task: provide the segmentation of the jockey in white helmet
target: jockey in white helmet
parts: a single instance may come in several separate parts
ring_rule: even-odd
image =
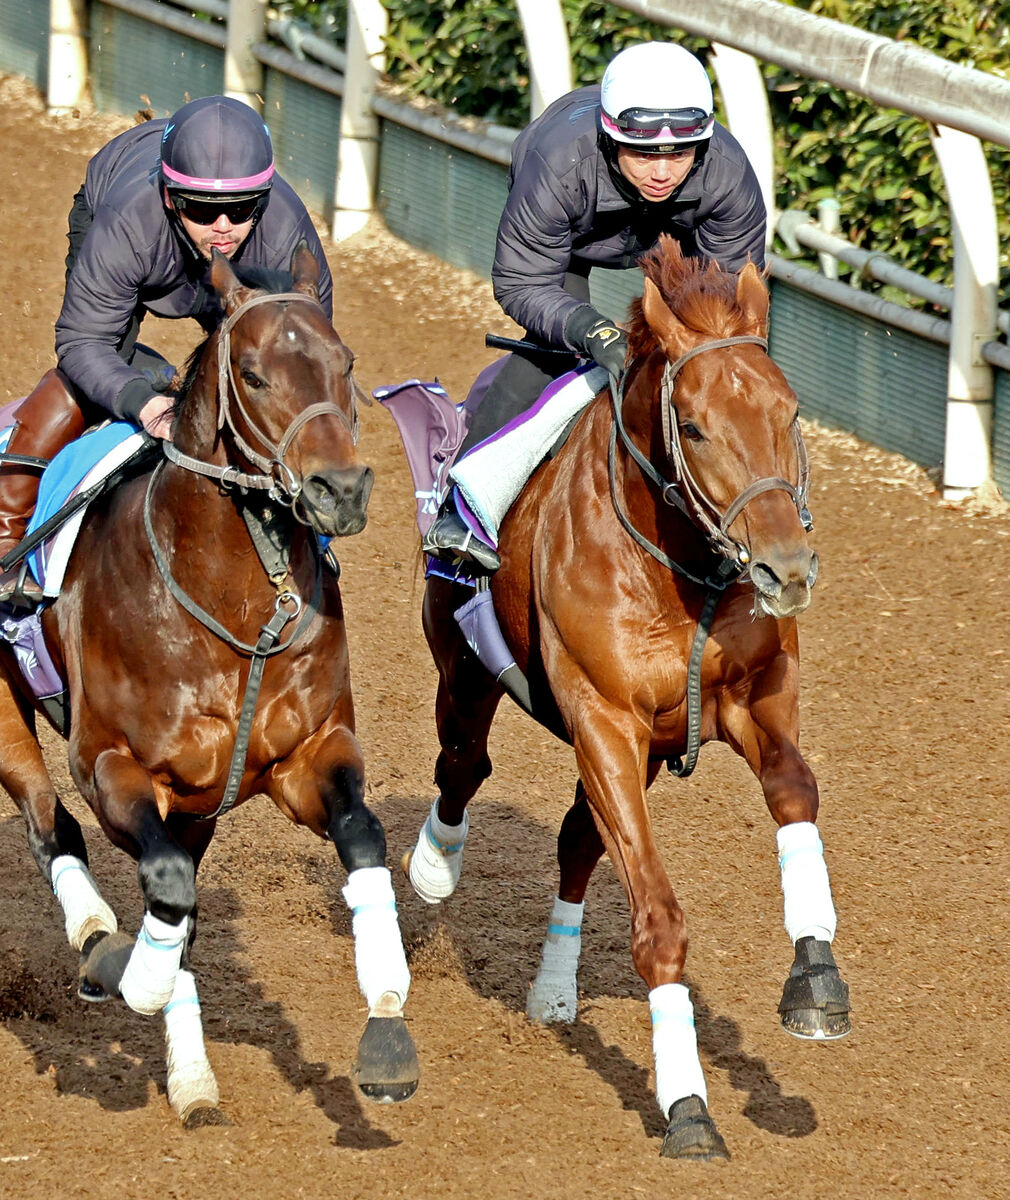
[[[513,354],[500,369],[472,420],[461,454],[487,439],[520,436],[521,417],[554,378],[572,369],[580,358],[594,360],[619,378],[624,368],[626,337],[619,324],[591,305],[588,280],[591,268],[628,269],[666,233],[677,239],[686,255],[711,259],[731,272],[751,261],[764,265],[766,212],[758,182],[741,146],[714,118],[712,89],[703,63],[677,44],[654,42],[624,48],[607,67],[601,85],[579,88],[551,104],[513,143],[508,196],[499,225],[492,277],[494,292],[505,313],[526,330],[525,341],[566,355]],[[483,542],[450,495],[422,544],[430,555],[468,559],[488,571],[498,566],[496,550]]]

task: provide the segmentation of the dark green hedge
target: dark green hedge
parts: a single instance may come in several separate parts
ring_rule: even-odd
[[[882,110],[859,97],[767,65],[765,71],[776,130],[779,207],[812,209],[826,196],[838,197],[845,234],[858,244],[885,252],[902,264],[935,279],[950,281],[952,251],[951,234],[942,175],[933,156],[925,123],[894,111]],[[457,112],[520,127],[528,117],[528,61],[515,6],[507,0],[383,0],[390,15],[390,79],[410,94],[431,97]],[[804,9],[887,37],[910,40],[950,60],[1010,78],[1010,0],[782,0]],[[652,38],[677,37],[676,31],[641,20],[616,6],[594,0],[563,0],[573,56],[573,77],[578,84],[598,81],[611,57],[624,46]],[[1010,219],[1007,210],[1010,151],[990,145],[987,149],[998,210],[1002,215],[1001,243],[1010,246]],[[340,30],[344,17],[344,0],[295,0],[288,7],[293,14]],[[690,49],[704,52],[705,41],[684,37]],[[1004,257],[1004,274],[1010,282],[1010,266]]]

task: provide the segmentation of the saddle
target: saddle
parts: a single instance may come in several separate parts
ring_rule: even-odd
[[[89,503],[139,469],[160,450],[154,439],[128,422],[108,422],[88,432],[59,452],[43,471],[36,508],[23,541],[1,560],[4,569],[23,560],[43,591],[45,600],[31,612],[8,604],[0,605],[0,636],[10,644],[25,680],[56,728],[64,733],[69,719],[65,682],[54,667],[41,627],[42,612],[60,592],[69,559]],[[0,429],[0,454],[5,450],[14,425]],[[2,416],[14,415],[5,409]]]
[[[501,521],[538,465],[561,446],[589,401],[610,381],[606,369],[588,363],[555,379],[527,411],[455,461],[474,414],[505,359],[492,363],[480,373],[463,405],[454,405],[442,385],[415,380],[374,390],[373,396],[390,411],[401,437],[414,484],[418,529],[423,539],[451,485],[457,487],[458,511],[477,537],[496,545]],[[486,576],[475,577],[466,562],[455,566],[435,556],[428,556],[425,577],[438,576],[475,588],[475,595],[453,613],[464,637],[481,663],[528,713],[531,709],[529,687],[501,633]]]

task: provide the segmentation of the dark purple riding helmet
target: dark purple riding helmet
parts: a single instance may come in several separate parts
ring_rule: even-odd
[[[185,212],[188,201],[204,207],[208,201],[226,201],[230,205],[251,201],[250,214],[254,225],[259,220],[266,205],[275,168],[271,136],[261,116],[244,102],[224,96],[210,96],[191,101],[179,109],[169,120],[163,132],[161,146],[161,174],[176,211]]]

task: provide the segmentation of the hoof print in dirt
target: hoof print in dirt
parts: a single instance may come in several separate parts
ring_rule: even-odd
[[[358,1088],[370,1100],[383,1103],[401,1102],[410,1098],[416,1090],[419,1077],[419,1065],[415,1047],[402,1017],[370,1017],[359,1043],[355,1079]]]
[[[709,1115],[704,1101],[695,1094],[677,1101],[671,1108],[668,1125],[660,1153],[662,1157],[701,1161],[727,1160],[731,1157],[724,1140]]]
[[[807,937],[797,940],[795,957],[778,1009],[784,1029],[793,1036],[810,1040],[833,1040],[846,1036],[851,1030],[848,986],[841,978],[828,942]]]

